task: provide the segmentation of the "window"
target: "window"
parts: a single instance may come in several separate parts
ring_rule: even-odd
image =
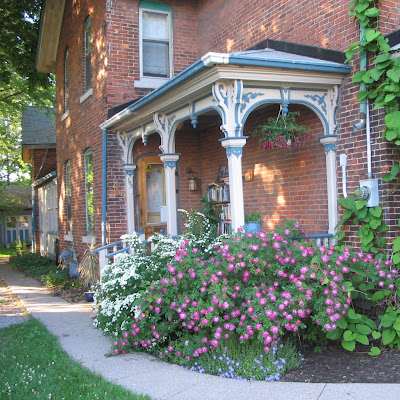
[[[85,153],[84,159],[85,169],[85,182],[86,204],[86,220],[87,234],[90,235],[94,233],[94,214],[93,178],[92,150],[88,149]]]
[[[85,23],[84,34],[84,72],[85,76],[84,77],[84,92],[88,91],[91,87],[91,21],[90,16],[86,19]]]
[[[69,50],[67,49],[65,53],[64,66],[64,112],[68,111],[69,107]]]
[[[163,82],[172,76],[172,15],[170,7],[161,1],[142,1],[139,6],[140,57],[140,79],[146,81],[159,81]]]
[[[72,198],[71,174],[71,162],[67,161],[65,168],[65,176],[66,194],[65,203],[66,211],[67,233],[68,234],[72,234],[72,206],[71,202]]]

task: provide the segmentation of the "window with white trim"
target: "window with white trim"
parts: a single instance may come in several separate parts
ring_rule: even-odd
[[[64,64],[64,110],[66,113],[69,109],[69,49],[66,49],[65,53]]]
[[[68,160],[65,165],[65,179],[66,195],[65,199],[66,215],[67,230],[67,234],[72,234],[72,201],[72,194],[71,173],[71,162],[72,161]]]
[[[85,182],[86,216],[86,227],[87,235],[94,235],[94,199],[93,182],[94,184],[93,175],[92,150],[93,149],[87,149],[84,155],[85,177]]]
[[[170,7],[166,4],[160,1],[151,1],[144,0],[139,5],[140,64],[140,80],[144,82],[153,82],[153,86],[148,87],[157,87],[173,76],[173,66],[172,15]]]
[[[89,15],[85,20],[84,33],[84,91],[87,92],[91,87],[91,19]]]

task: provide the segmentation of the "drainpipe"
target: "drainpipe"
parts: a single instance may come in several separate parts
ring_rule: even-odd
[[[32,239],[31,252],[34,253],[35,239],[35,216],[36,200],[35,189],[35,185],[32,184]]]
[[[107,130],[103,128],[102,133],[102,226],[102,246],[106,246],[106,228],[107,218],[106,214],[107,210],[107,206],[106,202],[107,200]]]
[[[365,97],[360,103],[360,121],[356,123],[353,127],[353,132],[364,128],[365,125],[366,129],[367,149],[367,178],[370,179],[372,178],[372,166],[371,143],[371,136],[370,125],[369,110],[368,101]],[[362,51],[360,55],[360,70],[365,72],[367,64],[367,55],[366,51]],[[360,25],[360,40],[365,40],[365,27]],[[360,91],[366,91],[366,83],[362,82],[360,84]]]

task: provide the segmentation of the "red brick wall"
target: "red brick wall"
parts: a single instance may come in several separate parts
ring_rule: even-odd
[[[118,0],[111,2],[96,0],[67,0],[58,53],[57,76],[57,120],[58,172],[60,196],[60,249],[65,249],[64,235],[66,231],[65,192],[65,162],[71,159],[73,191],[72,203],[74,247],[81,255],[86,246],[80,242],[86,233],[85,218],[83,153],[88,148],[93,148],[95,213],[95,232],[98,244],[101,240],[102,148],[102,133],[99,127],[107,118],[107,109],[148,93],[147,89],[135,89],[133,82],[139,78],[138,20],[138,0]],[[198,2],[172,0],[166,2],[172,7],[174,22],[174,73],[178,73],[209,51],[223,52],[244,50],[268,38],[344,51],[353,42],[359,38],[359,27],[348,18],[348,1],[322,3],[316,0],[299,2],[232,0],[206,0]],[[304,120],[310,128],[313,138],[304,148],[292,150],[263,151],[257,147],[254,139],[250,138],[243,152],[243,171],[254,170],[254,182],[245,183],[245,212],[260,208],[266,220],[264,227],[269,228],[280,218],[296,218],[314,233],[326,232],[325,155],[316,137],[322,133],[321,125],[313,113],[303,109]],[[179,163],[180,207],[188,209],[192,206],[200,207],[199,199],[209,183],[216,178],[220,164],[228,165],[225,151],[217,140],[223,136],[218,126],[220,120],[217,116],[215,128],[199,131],[186,126],[176,134],[176,151],[182,153]],[[366,176],[366,160],[365,131],[352,133],[352,127],[359,119],[359,104],[355,97],[358,88],[352,85],[350,77],[345,79],[341,89],[340,104],[337,114],[339,140],[338,153],[348,154],[348,192],[352,193],[359,180]],[[107,240],[113,241],[126,231],[124,173],[121,167],[121,151],[114,133],[108,133],[107,226]],[[373,172],[378,179],[387,171],[396,155],[393,147],[380,141],[382,130],[382,115],[372,112]],[[92,20],[92,79],[93,95],[81,104],[79,100],[83,93],[83,28],[85,19],[90,13]],[[399,1],[388,0],[381,5],[382,14],[381,27],[386,34],[398,28]],[[63,113],[64,54],[68,46],[70,53],[70,115],[63,122],[60,117]],[[151,134],[147,148],[137,141],[134,150],[134,158],[143,153],[152,152],[159,153],[159,137]],[[389,196],[387,204],[387,220],[395,226],[397,197]],[[187,167],[193,170],[203,190],[189,193]],[[264,114],[260,112],[250,116],[245,127],[245,135]],[[293,177],[293,167],[300,171],[300,176]],[[340,194],[340,171],[338,167],[338,185]],[[352,64],[357,68],[358,59]]]
[[[108,77],[107,98],[108,106],[112,107],[149,93],[149,89],[135,89],[134,81],[140,79],[139,66],[139,39],[138,22],[139,18],[138,7],[140,0],[119,0],[109,4],[107,16],[107,34],[108,58],[107,73]],[[172,8],[173,18],[173,54],[174,74],[178,73],[196,61],[198,53],[197,48],[197,23],[195,3],[182,0],[165,1]]]
[[[97,240],[97,244],[101,244],[101,205],[102,183],[101,175],[102,161],[102,133],[99,125],[107,119],[106,88],[106,75],[105,6],[102,0],[82,0],[76,1],[68,0],[66,4],[57,58],[57,106],[56,110],[58,163],[57,168],[59,183],[59,227],[60,251],[65,250],[67,245],[73,247],[81,257],[88,244],[82,243],[82,238],[87,234],[86,225],[85,191],[84,170],[84,153],[88,148],[92,148],[94,175],[94,202],[95,206],[94,229]],[[83,33],[85,20],[89,14],[91,18],[91,25],[92,43],[91,47],[92,85],[93,95],[81,103],[80,98],[84,93]],[[65,164],[69,159],[71,163],[72,197],[72,233],[74,240],[72,244],[63,240],[66,233],[65,186]],[[61,117],[64,112],[64,55],[67,47],[69,51],[69,61],[70,76],[69,91],[70,95],[69,116],[62,121]]]
[[[249,137],[243,151],[242,161],[243,172],[252,171],[254,178],[252,182],[244,182],[244,193],[245,213],[260,211],[264,220],[263,229],[272,230],[276,224],[284,219],[296,219],[311,233],[327,233],[328,228],[327,211],[326,176],[326,168],[324,148],[320,143],[318,137],[322,135],[323,129],[319,120],[315,114],[304,107],[292,107],[293,111],[301,110],[302,115],[299,122],[309,127],[311,137],[302,148],[288,149],[263,150],[259,147],[257,139],[250,137],[252,132],[257,124],[265,120],[268,116],[277,115],[279,107],[275,106],[268,112],[264,110],[252,113],[249,118],[244,128],[244,134]],[[228,165],[226,152],[218,140],[224,137],[219,127],[221,118],[215,116],[215,127],[199,132],[198,137],[192,134],[189,128],[177,134],[176,151],[182,154],[179,161],[180,179],[180,196],[181,208],[189,210],[191,206],[199,207],[199,199],[202,194],[206,193],[207,185],[216,179],[221,165]],[[200,160],[200,173],[193,174],[198,178],[202,189],[198,192],[189,192],[187,178],[185,171],[189,164],[196,172]]]

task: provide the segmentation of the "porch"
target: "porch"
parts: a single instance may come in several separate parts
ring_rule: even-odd
[[[101,129],[116,131],[119,143],[123,151],[123,167],[125,171],[127,223],[127,233],[142,230],[147,234],[165,228],[168,234],[175,236],[181,232],[182,224],[177,209],[199,208],[201,197],[212,183],[218,181],[219,171],[227,169],[222,183],[229,194],[226,201],[230,204],[229,224],[233,232],[243,226],[245,213],[259,211],[264,219],[262,230],[272,230],[275,224],[284,219],[296,219],[311,233],[327,237],[334,234],[337,223],[336,144],[338,137],[335,115],[339,100],[340,85],[344,76],[350,72],[350,66],[265,49],[232,54],[220,54],[210,53],[161,87],[127,107],[104,123]],[[279,112],[300,111],[302,124],[308,126],[310,138],[301,148],[262,150],[251,134],[257,124],[271,116],[277,116]],[[157,180],[163,189],[158,199],[151,195],[147,185],[155,179],[151,171],[159,171],[158,164],[164,168],[164,174]],[[198,185],[195,191],[190,184],[194,179]],[[107,215],[103,211],[103,227]],[[105,229],[103,229],[103,246],[105,243]],[[155,220],[151,214],[157,213]]]

